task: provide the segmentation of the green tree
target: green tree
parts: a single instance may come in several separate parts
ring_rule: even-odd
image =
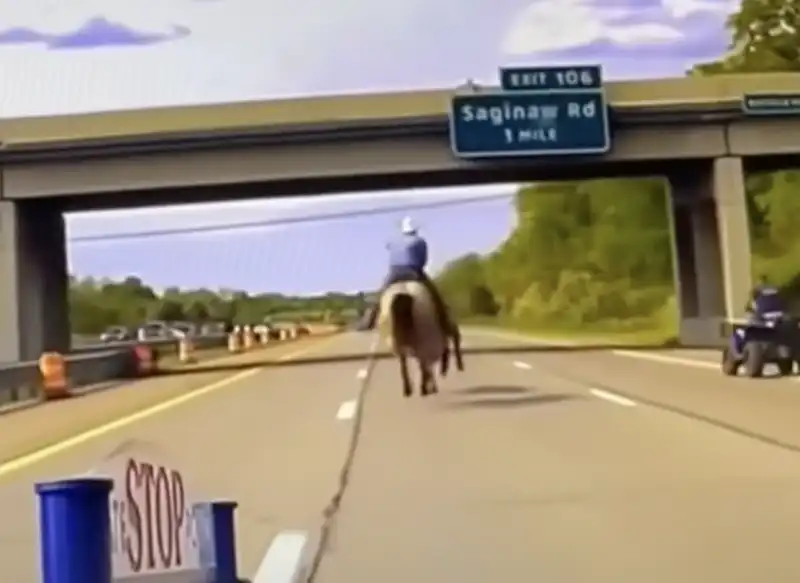
[[[210,316],[208,307],[202,302],[195,300],[189,304],[189,306],[186,310],[185,315],[191,322],[200,323],[208,321]]]
[[[738,10],[731,15],[727,22],[731,37],[731,52],[718,61],[695,67],[694,74],[701,75],[732,74],[750,74],[770,72],[800,72],[800,4],[795,0],[742,0]],[[748,200],[754,256],[754,272],[759,275],[766,275],[770,280],[787,286],[786,292],[792,300],[800,296],[800,231],[794,224],[798,209],[796,192],[800,182],[800,174],[796,170],[750,176],[747,181]]]
[[[180,321],[186,319],[182,303],[180,301],[171,299],[166,299],[158,305],[158,310],[156,314],[156,319],[164,321]]]
[[[437,279],[437,283],[440,290],[453,312],[459,315],[486,314],[493,315],[496,311],[496,304],[486,281],[482,259],[478,254],[468,254],[451,262],[445,266]]]
[[[470,313],[481,316],[494,316],[498,314],[499,308],[490,289],[484,284],[473,286],[470,292]]]

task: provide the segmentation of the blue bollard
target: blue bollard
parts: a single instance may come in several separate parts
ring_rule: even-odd
[[[211,503],[204,502],[193,504],[193,518],[198,540],[198,545],[200,565],[202,572],[202,581],[205,583],[214,583],[216,575],[216,553],[214,531],[213,506]]]
[[[234,515],[238,504],[231,501],[219,501],[210,503],[213,533],[215,565],[214,583],[238,583],[235,531],[235,519]]]
[[[113,485],[112,480],[91,478],[78,478],[49,483],[36,484],[35,490],[39,500],[39,514],[41,583],[112,583],[111,538],[109,500]]]

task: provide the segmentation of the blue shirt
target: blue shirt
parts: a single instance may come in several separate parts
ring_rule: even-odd
[[[389,261],[391,269],[399,269],[408,268],[420,271],[424,269],[428,260],[428,250],[426,240],[417,235],[402,235],[396,239],[389,242],[387,247],[389,251]]]

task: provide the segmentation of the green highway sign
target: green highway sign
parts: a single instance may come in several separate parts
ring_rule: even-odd
[[[500,80],[502,90],[507,92],[516,91],[559,91],[602,90],[602,69],[599,65],[579,66],[555,67],[509,67],[500,69]]]
[[[460,159],[494,159],[514,157],[575,156],[604,154],[611,149],[608,107],[605,99],[601,66],[576,65],[553,67],[509,67],[500,70],[501,89],[454,95],[451,101],[450,116],[450,135],[453,152]]]
[[[607,153],[610,148],[609,120],[603,94],[599,92],[553,92],[517,91],[513,92],[483,93],[454,96],[451,101],[450,130],[452,150],[460,159],[548,156],[556,155],[569,156]]]
[[[795,115],[800,115],[800,94],[755,94],[744,96],[742,104],[743,110],[746,115],[780,116]]]

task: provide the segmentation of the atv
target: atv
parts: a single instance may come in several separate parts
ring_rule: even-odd
[[[796,318],[790,317],[782,313],[767,314],[762,318],[732,323],[728,342],[723,350],[721,368],[723,373],[730,376],[737,375],[739,368],[743,367],[746,376],[752,378],[762,378],[766,364],[776,364],[781,377],[793,374],[796,362],[800,367],[800,324]]]

